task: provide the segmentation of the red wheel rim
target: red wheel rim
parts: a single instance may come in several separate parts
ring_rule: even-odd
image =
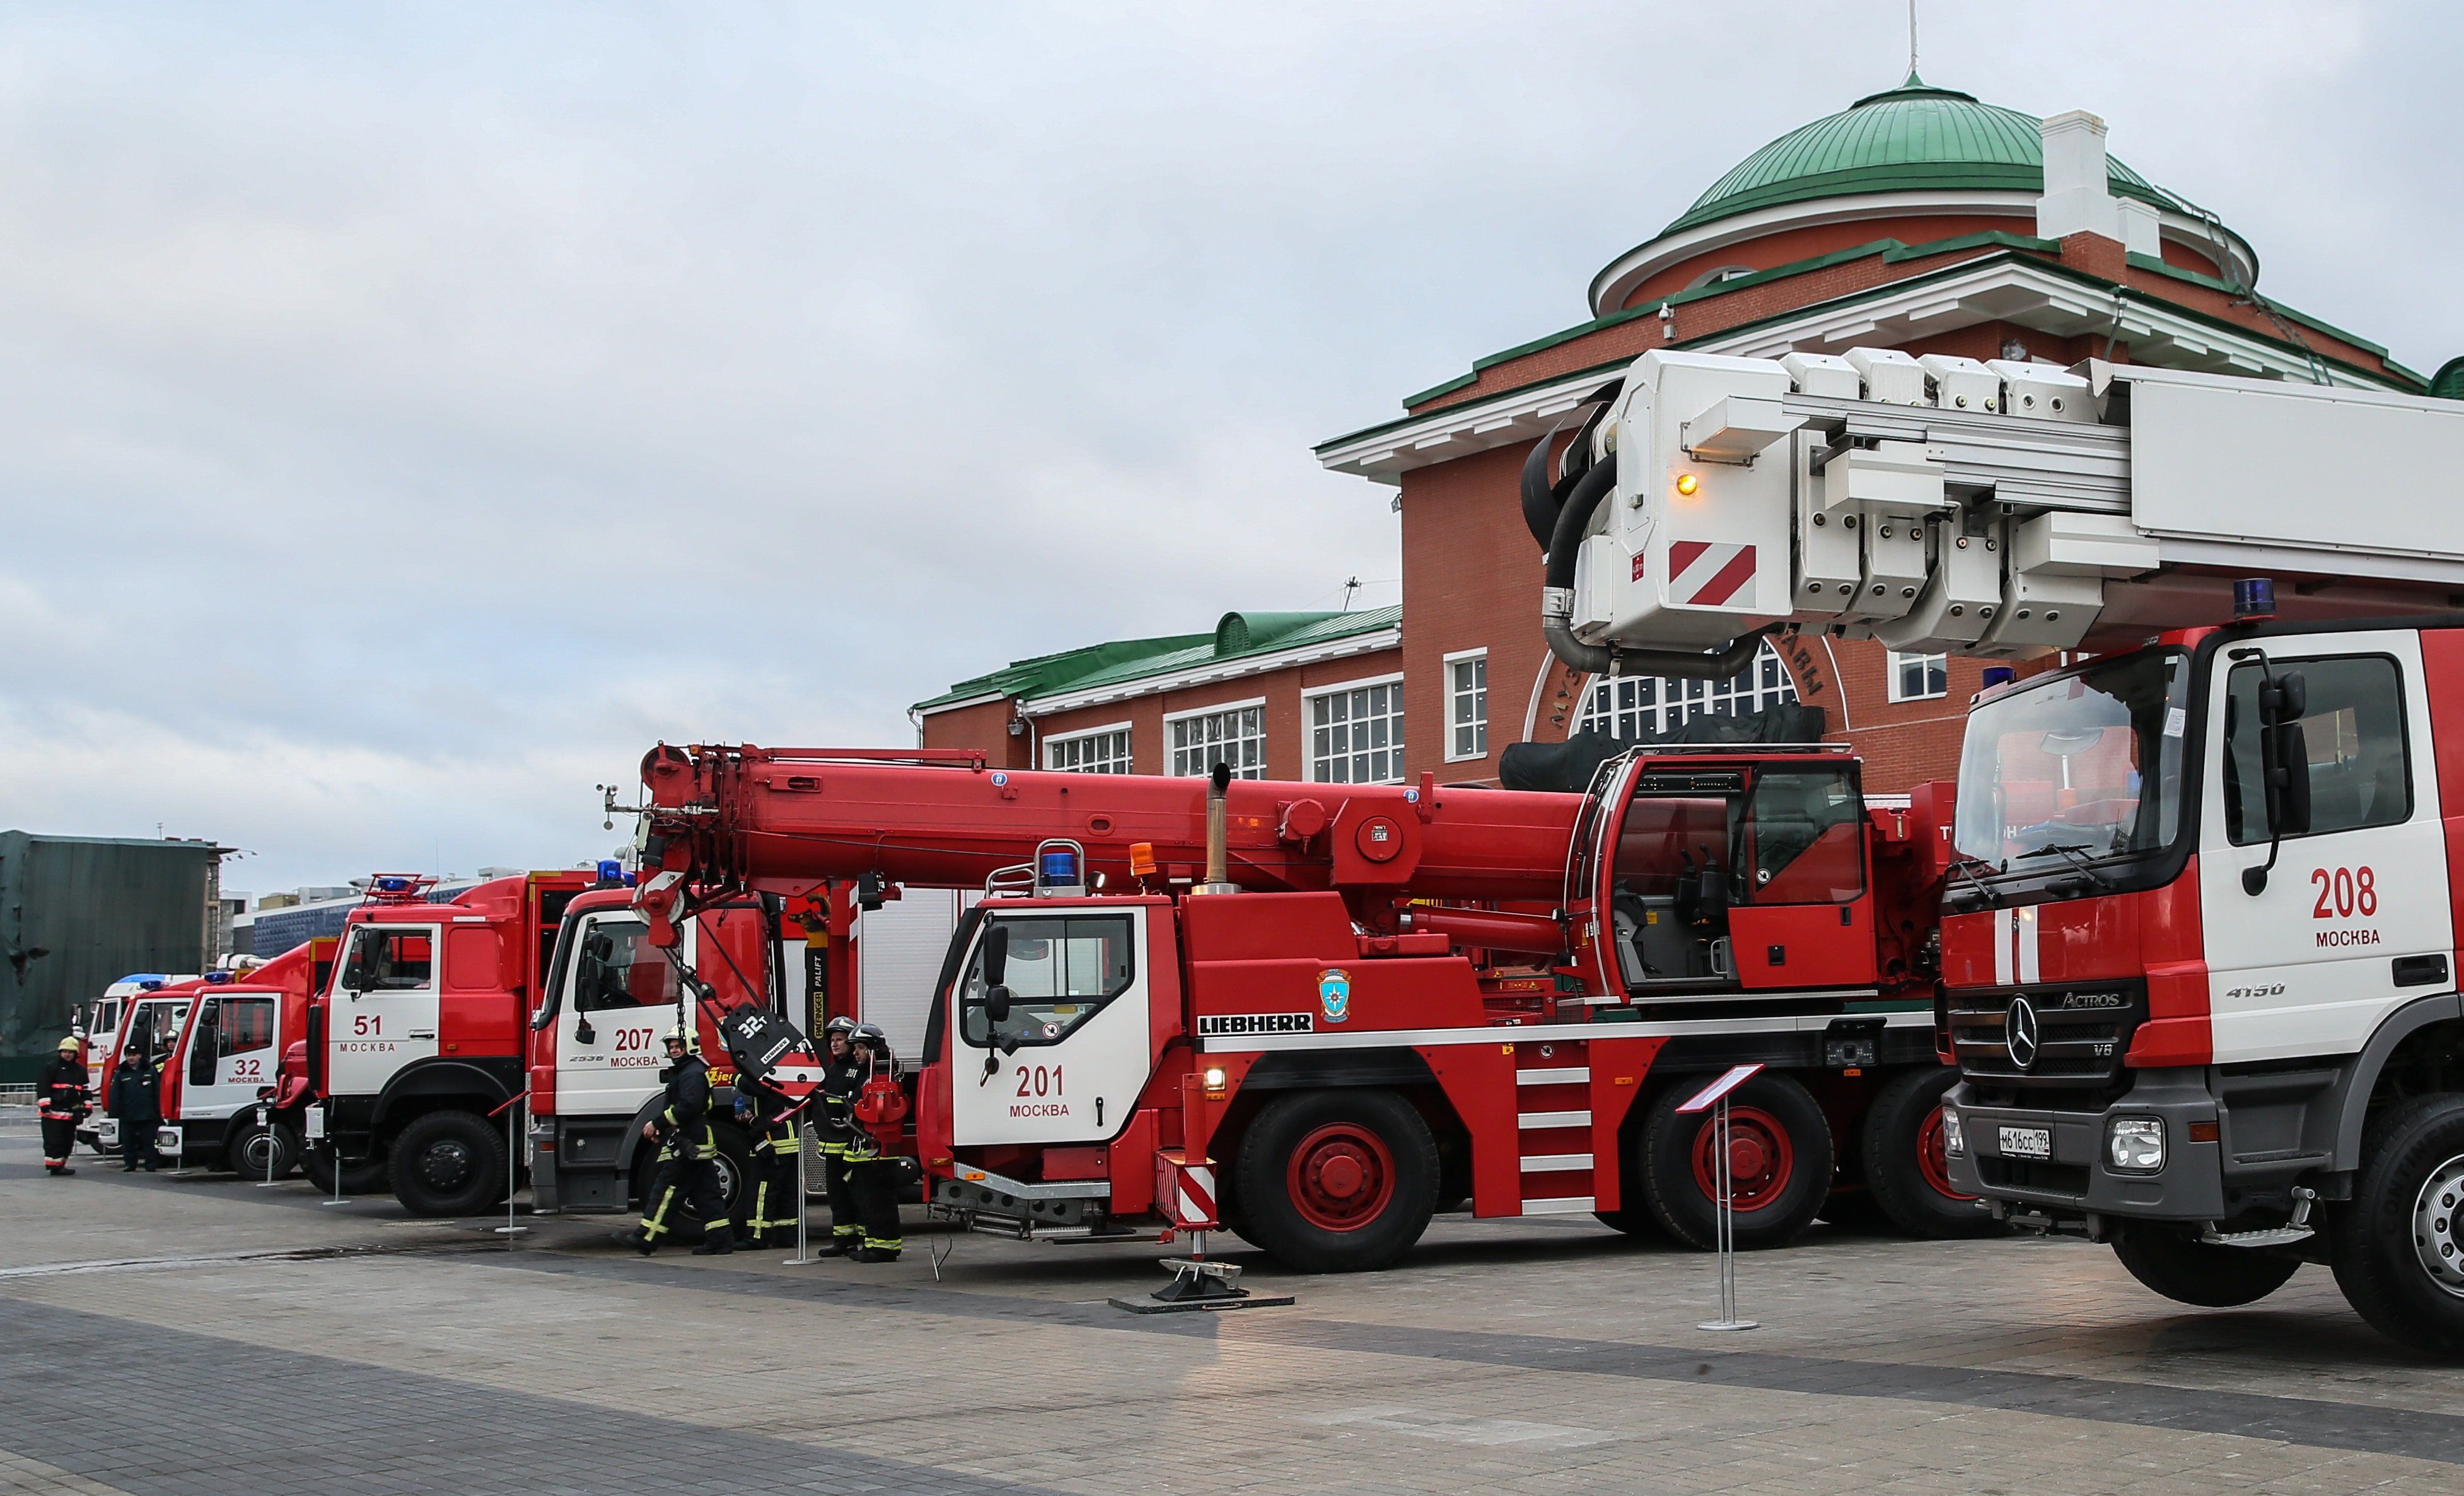
[[[1787,1130],[1775,1116],[1760,1108],[1731,1105],[1729,1120],[1729,1156],[1734,1211],[1747,1212],[1771,1205],[1786,1191],[1793,1173],[1793,1148]],[[1698,1132],[1693,1150],[1693,1166],[1697,1185],[1716,1208],[1718,1195],[1717,1118],[1705,1115]]]
[[[1945,1144],[1942,1108],[1937,1104],[1927,1113],[1921,1126],[1917,1139],[1917,1160],[1920,1173],[1928,1186],[1943,1197],[1955,1201],[1969,1202],[1976,1199],[1954,1188],[1948,1176]]]
[[[1336,1232],[1355,1231],[1377,1220],[1394,1197],[1397,1173],[1392,1154],[1381,1137],[1365,1127],[1351,1123],[1330,1123],[1311,1132],[1291,1151],[1286,1173],[1288,1198],[1304,1221],[1320,1229]]]

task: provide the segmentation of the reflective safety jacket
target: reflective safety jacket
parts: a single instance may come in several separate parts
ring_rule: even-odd
[[[856,1132],[852,1112],[853,1103],[863,1082],[864,1073],[851,1059],[824,1061],[822,1079],[813,1098],[817,1139],[824,1155],[844,1154]]]
[[[709,1120],[711,1094],[708,1065],[698,1055],[689,1055],[671,1065],[665,1073],[664,1105],[656,1119],[663,1141],[671,1138],[681,1132],[698,1134]]]
[[[87,1073],[83,1064],[70,1057],[56,1056],[38,1073],[36,1081],[36,1100],[43,1117],[55,1120],[75,1120],[89,1110],[86,1089]]]

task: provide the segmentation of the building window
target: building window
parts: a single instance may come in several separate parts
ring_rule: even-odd
[[[1306,703],[1309,731],[1308,777],[1312,781],[1348,783],[1399,782],[1403,777],[1403,702],[1400,677],[1346,686],[1308,696]]]
[[[1120,724],[1046,739],[1046,767],[1065,772],[1128,774],[1132,772],[1130,725]]]
[[[1896,702],[1939,698],[1947,695],[1947,653],[1926,654],[1891,651],[1888,658],[1888,700]]]
[[[1166,718],[1170,774],[1177,776],[1209,775],[1217,762],[1226,764],[1235,779],[1264,779],[1263,701],[1255,701]]]
[[[1487,751],[1487,687],[1485,649],[1447,656],[1444,661],[1447,696],[1448,762],[1485,758]]]
[[[1587,695],[1578,728],[1627,739],[1670,733],[1695,716],[1708,715],[1742,715],[1798,699],[1793,677],[1767,642],[1755,661],[1733,677],[1711,681],[1653,676],[1596,677]]]

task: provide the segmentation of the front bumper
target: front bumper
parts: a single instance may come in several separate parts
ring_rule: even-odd
[[[1953,1186],[2012,1207],[2061,1217],[2100,1216],[2205,1223],[2226,1217],[2221,1148],[2215,1141],[2191,1141],[2190,1125],[2195,1122],[2213,1139],[2219,1111],[2201,1069],[2190,1068],[2140,1071],[2129,1093],[2105,1108],[2092,1112],[1978,1105],[1970,1083],[1964,1081],[1946,1095],[1946,1106],[1959,1114],[1965,1146],[1962,1155],[1946,1159]],[[2166,1141],[2164,1166],[2155,1174],[2118,1172],[2111,1167],[2105,1149],[2107,1119],[2119,1115],[2162,1119]],[[2040,1159],[2004,1154],[2001,1133],[2003,1126],[2047,1130],[2051,1135],[2051,1157]]]

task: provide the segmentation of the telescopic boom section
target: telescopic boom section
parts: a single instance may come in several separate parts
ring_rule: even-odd
[[[661,745],[645,757],[646,812],[639,905],[664,938],[692,889],[696,899],[743,891],[801,891],[825,879],[866,875],[926,887],[982,888],[996,872],[1030,862],[1043,842],[1067,839],[1084,847],[1087,876],[1116,891],[1169,891],[1195,885],[1206,875],[1207,780],[994,769],[977,753]],[[1582,796],[1436,786],[1428,776],[1417,787],[1233,780],[1227,790],[1224,835],[1227,880],[1242,891],[1341,891],[1365,928],[1393,930],[1400,906],[1415,898],[1555,905]]]

